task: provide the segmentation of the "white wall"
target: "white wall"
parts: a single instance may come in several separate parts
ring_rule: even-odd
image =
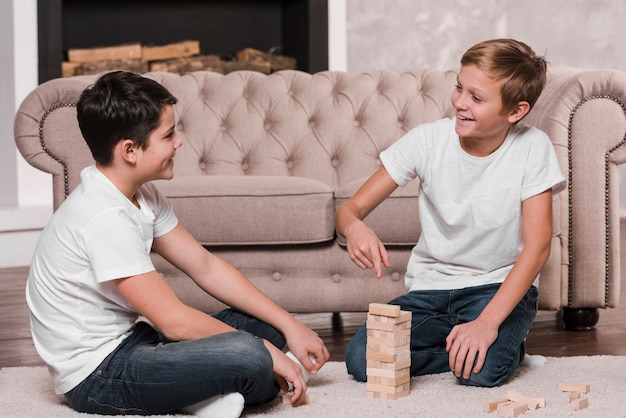
[[[51,177],[30,166],[21,156],[15,146],[13,135],[13,122],[15,113],[23,98],[38,85],[37,58],[37,0],[0,0],[0,92],[0,170],[0,217],[0,267],[27,266],[40,231],[52,212],[52,200]]]

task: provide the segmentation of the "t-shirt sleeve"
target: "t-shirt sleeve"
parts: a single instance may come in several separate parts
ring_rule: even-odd
[[[527,159],[527,168],[525,174],[521,193],[522,201],[550,189],[555,193],[562,191],[565,187],[566,181],[561,171],[559,163],[553,146],[547,135],[541,131],[535,130],[537,136],[531,141],[532,147]]]
[[[399,187],[404,187],[413,180],[418,177],[418,166],[421,164],[419,160],[421,156],[427,155],[427,152],[423,149],[424,141],[420,141],[419,127],[410,131],[386,149],[380,153],[380,158],[381,162],[390,176]]]
[[[174,212],[168,199],[152,184],[148,183],[143,186],[142,192],[148,201],[155,216],[154,233],[154,238],[162,236],[169,232],[178,224],[178,220]]]
[[[140,190],[142,197],[142,203],[148,206],[149,210],[144,211],[143,216],[124,206],[114,207],[97,215],[89,224],[83,234],[87,251],[96,281],[101,282],[146,273],[155,269],[150,256],[153,239],[168,233],[179,223],[168,200],[151,184],[145,184]]]

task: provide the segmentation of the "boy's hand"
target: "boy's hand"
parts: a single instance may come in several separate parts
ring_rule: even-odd
[[[356,265],[362,269],[367,269],[374,268],[376,276],[379,280],[382,276],[382,266],[389,268],[390,266],[388,253],[385,247],[372,230],[359,220],[354,222],[350,227],[346,229],[346,236],[348,253],[351,259]]]
[[[462,373],[464,379],[469,379],[471,372],[475,373],[479,373],[484,364],[488,348],[494,343],[498,335],[498,329],[477,320],[458,325],[454,327],[446,339],[446,349],[449,353],[449,365],[456,377],[460,377]]]
[[[302,368],[288,357],[280,350],[264,339],[264,343],[271,355],[273,363],[273,368],[277,383],[282,390],[286,392],[290,391],[290,385],[293,389],[293,395],[291,398],[291,402],[292,406],[297,406],[302,400],[307,388],[306,382],[302,373]]]
[[[316,332],[313,331],[298,321],[295,321],[290,327],[284,330],[284,333],[289,349],[311,376],[315,376],[329,358],[330,354],[323,341]]]

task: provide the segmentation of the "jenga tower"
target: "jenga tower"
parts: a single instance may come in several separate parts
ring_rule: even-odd
[[[366,353],[367,367],[366,371],[367,375],[366,389],[369,396],[374,398],[389,399],[396,399],[409,395],[411,358],[410,354],[411,312],[400,310],[400,306],[375,303],[370,303],[367,321],[367,342]]]

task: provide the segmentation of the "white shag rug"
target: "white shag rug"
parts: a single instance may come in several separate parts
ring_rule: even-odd
[[[535,410],[530,410],[521,415],[525,418],[554,417],[626,417],[626,356],[549,357],[543,366],[523,364],[509,382],[497,388],[474,388],[459,385],[451,373],[447,373],[411,378],[410,396],[395,400],[382,400],[368,397],[364,385],[353,380],[346,372],[344,363],[336,362],[327,363],[316,377],[310,380],[308,393],[313,396],[313,403],[294,408],[283,403],[280,396],[270,403],[245,408],[242,417],[349,417],[353,418],[376,417],[403,417],[438,418],[442,417],[485,418],[497,418],[498,412],[487,413],[483,411],[484,403],[505,398],[508,390],[514,390],[530,397],[546,399],[546,407]],[[70,409],[64,402],[63,398],[54,394],[50,377],[44,367],[10,367],[0,369],[0,417],[85,417],[94,415],[80,414]],[[582,395],[589,399],[589,407],[575,411],[568,401],[570,394],[557,390],[560,382],[590,384],[590,393]]]

